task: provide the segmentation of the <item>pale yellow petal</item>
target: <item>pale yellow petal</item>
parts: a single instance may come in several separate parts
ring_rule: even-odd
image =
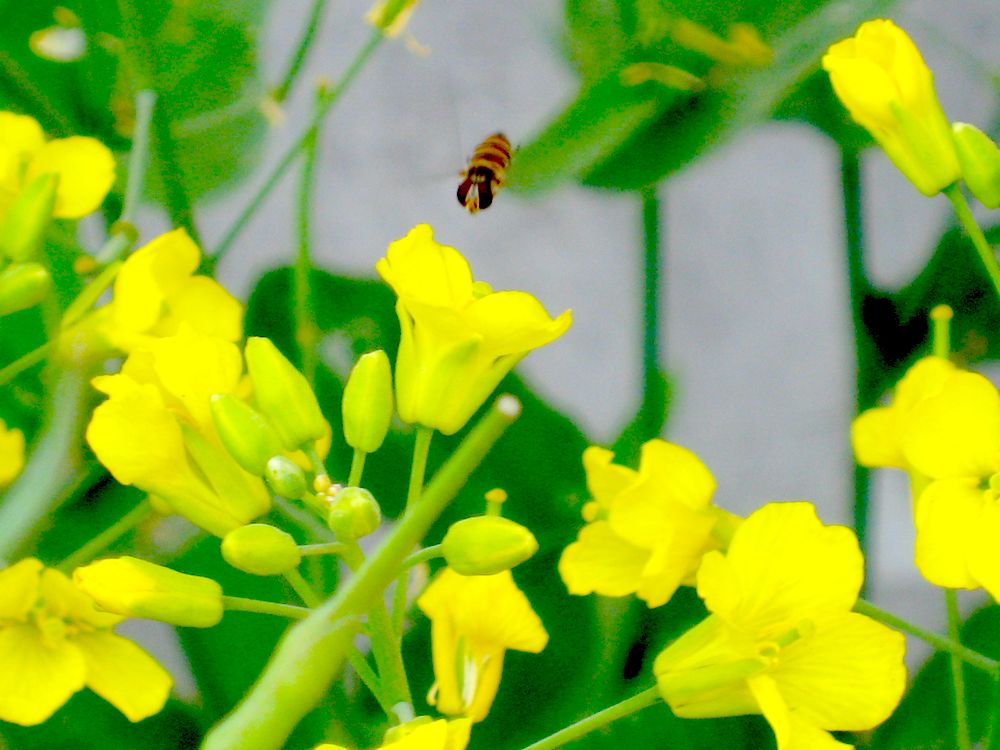
[[[53,215],[58,218],[79,218],[98,209],[115,181],[115,163],[113,155],[103,144],[92,138],[76,136],[69,138],[51,141],[43,146],[31,159],[26,177],[28,183],[41,174],[56,174],[59,178]]]
[[[915,562],[924,577],[935,585],[952,588],[976,588],[980,585],[970,571],[968,554],[973,548],[973,540],[982,522],[982,514],[987,501],[985,492],[978,487],[978,481],[974,479],[943,479],[931,483],[918,498],[915,508],[916,542],[915,547]]]
[[[641,584],[642,572],[650,557],[650,552],[631,545],[613,533],[606,522],[598,521],[586,526],[581,530],[576,541],[567,546],[560,559],[558,570],[570,593],[577,595],[598,594],[618,597],[637,592]]]
[[[923,400],[913,408],[902,450],[909,463],[919,472],[935,479],[955,477],[982,477],[991,474],[997,467],[996,463],[1000,455],[1000,395],[990,381],[976,373],[962,372],[948,379],[939,393]]]
[[[170,694],[172,679],[168,672],[154,659],[141,648],[130,640],[109,632],[80,633],[73,639],[83,654],[87,666],[86,683],[89,688],[116,707],[131,721],[136,722],[155,714],[161,710]]]
[[[906,672],[904,664],[905,640],[902,634],[857,613],[850,612],[821,618],[813,622],[815,631],[781,650],[778,666],[770,673],[788,706],[807,723],[826,730],[860,731],[873,728],[888,718],[898,705],[906,685]]]
[[[36,558],[26,558],[0,571],[0,621],[9,620],[24,620],[29,612],[35,604],[38,597],[40,584],[40,576],[43,566]]]
[[[47,642],[43,641],[41,633],[35,626],[18,624],[0,628],[0,719],[18,724],[30,726],[44,722],[75,693],[84,687],[86,671],[84,659],[78,648],[64,640],[51,639]]]

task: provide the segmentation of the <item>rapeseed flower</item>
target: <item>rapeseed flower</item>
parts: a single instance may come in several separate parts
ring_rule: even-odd
[[[25,439],[21,430],[14,428],[8,428],[4,422],[0,419],[0,488],[5,487],[13,482],[23,469],[25,458]]]
[[[854,533],[843,527],[822,525],[809,502],[770,503],[749,516],[735,531],[727,552],[709,551],[698,573],[697,589],[711,615],[668,647],[655,659],[654,670],[661,694],[677,716],[692,719],[762,713],[775,732],[778,750],[802,748],[848,748],[827,733],[834,730],[865,731],[884,721],[897,706],[905,687],[904,636],[853,611],[863,579],[863,559]]]
[[[394,728],[387,734],[386,741],[378,750],[464,750],[468,744],[472,722],[467,719],[446,720],[442,719],[431,721],[426,717],[420,717],[415,720]],[[312,750],[348,750],[342,746],[326,743],[317,746]]]
[[[185,327],[175,336],[160,338],[128,356],[119,374],[96,377],[92,384],[109,398],[96,408],[86,431],[86,440],[97,456],[119,482],[139,487],[200,527],[220,537],[267,512],[271,501],[262,479],[243,470],[223,446],[216,433],[211,414],[210,396],[236,392],[241,383],[242,365],[239,349],[228,341],[198,333]]]
[[[79,690],[88,687],[117,708],[131,721],[138,721],[161,711],[172,685],[171,677],[157,662],[136,644],[114,633],[112,629],[123,617],[97,611],[89,597],[74,587],[67,577],[55,569],[46,568],[36,559],[28,558],[0,571],[0,719],[24,725],[36,725],[45,721]]]
[[[115,162],[110,150],[94,138],[77,136],[47,141],[40,125],[29,116],[0,110],[0,218],[4,215],[21,190],[43,175],[54,175],[58,177],[52,214],[55,218],[77,219],[98,209],[115,181]]]
[[[547,645],[548,635],[524,594],[518,588],[509,571],[485,576],[462,576],[446,567],[434,579],[417,601],[418,606],[430,618],[435,680],[427,701],[445,715],[467,717],[476,723],[486,717],[499,687],[505,651],[509,649],[538,653]]]
[[[571,310],[553,320],[534,296],[520,291],[495,292],[484,282],[474,281],[468,262],[456,249],[436,243],[429,225],[417,225],[405,237],[390,244],[386,256],[377,262],[376,270],[398,295],[396,309],[401,327],[401,340],[396,362],[395,381],[398,414],[404,421],[437,429],[447,435],[458,431],[482,404],[504,376],[530,351],[559,338],[571,326]]]
[[[832,45],[822,59],[823,68],[828,71],[833,89],[856,122],[865,127],[903,174],[925,195],[932,196],[957,181],[961,175],[951,129],[934,89],[933,76],[910,37],[890,20],[878,19],[862,24],[854,36]]]
[[[590,447],[582,454],[588,485],[593,500],[584,507],[584,516],[589,522],[580,532],[577,540],[568,546],[560,559],[559,571],[571,594],[596,593],[607,596],[636,595],[652,608],[666,603],[680,585],[692,585],[703,555],[720,545],[712,530],[729,515],[710,505],[716,484],[708,469],[693,453],[684,448],[656,438],[642,445],[639,471],[612,463],[614,453],[603,448]]]

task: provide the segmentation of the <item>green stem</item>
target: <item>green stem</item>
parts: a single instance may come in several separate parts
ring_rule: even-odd
[[[352,487],[356,487],[360,486],[367,453],[359,449],[354,449],[352,460],[347,486]]]
[[[307,57],[316,35],[321,22],[323,12],[328,0],[314,0],[304,29],[298,45],[280,84],[272,92],[272,96],[277,103],[282,103],[287,97]]]
[[[273,615],[292,619],[301,620],[309,616],[311,610],[303,607],[240,597],[224,596],[222,598],[225,610],[252,612]]]
[[[349,546],[339,542],[332,542],[328,543],[320,543],[308,545],[299,545],[300,553],[304,556],[342,555],[349,550]]]
[[[419,502],[424,483],[425,474],[430,445],[433,434],[433,429],[417,425],[407,497],[407,510]]]
[[[276,750],[282,746],[296,725],[323,697],[342,667],[353,637],[357,620],[374,605],[397,574],[399,566],[466,482],[474,470],[520,412],[520,403],[511,396],[502,396],[470,432],[429,484],[421,502],[409,509],[352,577],[340,586],[337,592],[306,619],[289,630],[258,680],[237,708],[211,730],[205,740],[202,750]]]
[[[68,370],[59,373],[46,410],[48,421],[23,471],[6,493],[0,509],[0,565],[13,562],[28,550],[33,538],[32,532],[55,511],[54,499],[60,497],[60,488],[70,481],[78,468],[80,446],[78,437],[84,412],[83,406],[86,383],[80,373]]]
[[[864,265],[863,201],[859,152],[855,149],[842,146],[840,150],[840,176],[844,231],[844,245],[855,355],[855,397],[854,411],[856,416],[874,404],[875,397],[874,368],[875,354],[874,347],[863,318],[863,303],[871,288]],[[852,509],[853,525],[867,565],[868,557],[868,530],[870,518],[869,498],[870,488],[870,470],[853,461],[853,478]],[[871,577],[865,572],[866,587]]]
[[[310,386],[314,388],[317,365],[316,347],[320,336],[313,314],[310,278],[312,266],[310,248],[310,231],[312,196],[315,184],[314,174],[317,156],[318,128],[309,131],[303,146],[304,158],[298,199],[298,252],[294,268],[294,315],[295,337],[301,353],[302,370]],[[321,98],[316,100],[319,107]]]
[[[33,350],[23,355],[16,360],[0,370],[0,386],[6,385],[21,373],[39,363],[44,361],[49,351],[54,345],[58,339],[54,339],[45,343]]]
[[[978,652],[963,646],[958,640],[944,637],[915,625],[864,600],[859,600],[855,606],[854,610],[884,624],[925,641],[938,651],[948,653],[976,668],[995,676],[1000,674],[1000,663]]]
[[[376,673],[369,664],[365,656],[355,649],[350,649],[348,653],[348,660],[363,683],[376,699],[386,716],[393,716],[393,705],[383,696],[383,692]]]
[[[402,563],[402,567],[409,569],[419,564],[442,556],[441,544],[436,545],[432,545],[410,555]]]
[[[147,497],[113,524],[93,538],[62,561],[56,567],[64,573],[69,573],[79,566],[88,563],[111,547],[114,543],[149,517],[153,511],[150,501]]]
[[[993,284],[995,292],[1000,296],[1000,268],[993,250],[975,219],[969,206],[961,190],[959,183],[955,183],[943,191],[951,203],[957,217],[973,244]]]
[[[524,750],[551,750],[562,746],[572,741],[579,739],[596,730],[604,727],[616,720],[633,714],[662,700],[656,687],[652,687],[638,694],[574,723],[555,733],[524,748]]]
[[[983,746],[982,750],[991,750],[991,748],[997,747],[1000,740],[996,735],[1000,732],[1000,674],[993,676],[992,687],[992,697],[989,718],[986,729],[983,734]]]
[[[308,607],[313,608],[317,607],[322,602],[322,598],[296,568],[283,574],[283,576],[287,582],[299,597]]]
[[[956,738],[958,750],[970,750],[971,745],[968,721],[968,710],[965,691],[965,685],[962,660],[957,654],[951,653],[950,667],[954,696],[956,723]],[[957,592],[950,588],[945,590],[945,595],[948,619],[948,638],[956,643],[960,643],[961,637],[961,615],[958,605]]]
[[[656,184],[641,190],[644,247],[643,282],[643,339],[642,344],[643,406],[649,405],[661,377],[662,369],[660,359],[663,343],[660,325],[661,305],[660,292],[661,245],[661,220],[662,208]]]
[[[223,236],[211,256],[210,262],[214,267],[228,253],[237,237],[256,214],[257,210],[273,189],[319,127],[323,120],[363,67],[365,63],[384,38],[381,30],[374,30],[368,40],[334,86],[319,103],[306,130],[285,153],[245,208]]]

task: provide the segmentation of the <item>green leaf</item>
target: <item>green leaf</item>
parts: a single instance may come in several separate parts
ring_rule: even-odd
[[[853,0],[826,4],[814,0],[729,3],[725,2],[700,3],[691,1],[670,4],[671,11],[723,34],[730,22],[750,22],[774,49],[774,62],[766,67],[734,72],[728,80],[697,95],[650,82],[632,87],[620,83],[620,70],[634,62],[659,62],[677,66],[701,76],[710,67],[706,58],[699,59],[666,43],[653,47],[633,37],[632,47],[620,56],[620,63],[597,81],[585,81],[578,97],[515,156],[509,182],[516,190],[543,191],[573,177],[594,186],[618,189],[638,189],[677,171],[742,128],[765,120],[790,89],[813,69],[828,44],[852,33],[859,22],[885,12],[892,0]],[[578,47],[593,55],[596,46],[578,33]],[[603,14],[602,23],[608,23],[609,13]]]
[[[859,151],[875,143],[866,129],[855,123],[847,110],[834,93],[827,73],[821,69],[817,69],[803,80],[777,105],[773,115],[776,119],[797,121],[810,124],[831,138],[843,148]]]

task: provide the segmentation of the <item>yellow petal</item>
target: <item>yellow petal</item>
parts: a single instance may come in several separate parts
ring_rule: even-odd
[[[18,724],[30,726],[44,722],[75,693],[84,687],[86,670],[84,659],[78,648],[64,640],[43,641],[40,631],[32,625],[11,625],[0,629],[0,719]]]
[[[24,620],[38,598],[40,581],[40,575],[43,565],[36,558],[26,558],[0,571],[0,621],[9,620]]]
[[[207,276],[193,276],[168,295],[166,302],[170,312],[157,328],[156,333],[161,336],[174,334],[185,324],[200,333],[230,341],[238,341],[242,336],[243,305],[213,279]]]
[[[711,532],[715,522],[712,516],[695,514],[689,511],[683,511],[673,517],[677,522],[672,528],[665,530],[659,544],[653,548],[652,553],[643,570],[641,583],[636,593],[650,607],[660,606],[670,600],[678,587],[687,582],[692,583],[704,556],[712,547]]]
[[[970,572],[968,554],[974,547],[973,541],[981,527],[983,511],[987,503],[985,492],[979,488],[977,479],[940,479],[930,484],[918,498],[915,509],[916,538],[915,561],[923,576],[934,585],[952,588],[976,588],[980,585]],[[991,539],[990,546],[996,545]]]
[[[0,420],[0,488],[7,486],[19,475],[24,466],[25,454],[25,441],[23,433],[18,429],[8,429],[2,420]]]
[[[709,610],[751,632],[765,633],[775,628],[781,631],[789,627],[789,622],[824,612],[846,612],[855,605],[863,578],[863,559],[854,533],[843,527],[822,525],[812,504],[803,502],[768,503],[749,516],[735,532],[726,557],[709,566],[703,565],[698,575],[698,591]]]
[[[602,507],[608,508],[622,489],[637,478],[637,473],[627,467],[612,463],[614,456],[612,451],[595,446],[591,446],[584,450],[582,459],[587,479],[587,485],[593,499],[597,501]]]
[[[1000,538],[1000,505],[995,498],[985,503],[978,524],[969,541],[967,553],[968,568],[972,577],[993,596],[994,600],[1000,600],[1000,552],[995,541]]]
[[[53,215],[58,218],[79,218],[98,209],[115,181],[115,161],[110,151],[100,142],[92,138],[77,136],[48,142],[31,159],[26,177],[28,183],[41,174],[56,174],[59,178]]]
[[[23,168],[27,160],[45,144],[44,134],[38,122],[29,116],[16,114],[12,112],[0,111],[0,206],[5,209],[5,205],[20,189],[23,183]]]
[[[613,533],[606,522],[598,521],[586,526],[581,530],[576,541],[567,546],[560,559],[558,570],[570,593],[577,595],[598,594],[617,597],[635,593],[641,585],[642,572],[650,557],[649,551],[633,546]]]
[[[857,613],[849,612],[816,619],[814,632],[780,650],[779,663],[770,673],[788,706],[807,723],[826,730],[860,731],[873,728],[886,719],[898,705],[906,685],[906,672],[904,664],[905,640],[902,634]]]
[[[425,223],[415,227],[403,238],[390,244],[385,257],[377,262],[376,269],[385,281],[390,284],[400,298],[444,307],[461,308],[473,300],[471,269],[463,256],[454,248],[442,245],[433,240],[433,229]]]
[[[902,436],[898,434],[898,410],[892,407],[879,407],[866,410],[853,420],[851,427],[851,437],[854,453],[858,464],[868,467],[888,467],[906,469],[908,464],[902,452],[900,443]]]
[[[529,293],[517,291],[505,291],[492,294],[477,300],[466,308],[465,313],[470,328],[483,337],[483,348],[493,356],[501,356],[529,351],[549,343],[562,335],[572,324],[572,311],[565,311],[557,319],[552,319],[538,300]]]
[[[172,677],[149,654],[130,640],[109,632],[79,633],[74,639],[86,662],[86,683],[89,688],[116,707],[131,721],[136,722],[155,714],[161,710],[169,696],[172,685]]]
[[[88,631],[94,628],[108,629],[125,619],[119,615],[98,611],[93,600],[76,587],[64,573],[52,568],[46,568],[41,575],[40,597],[44,602],[46,612],[55,617],[81,625]]]
[[[940,392],[923,400],[913,408],[903,446],[903,452],[910,464],[921,473],[935,479],[954,477],[983,477],[992,473],[1000,456],[1000,395],[990,381],[977,373],[961,372],[948,379],[944,384]]]
[[[855,746],[838,742],[827,732],[805,721],[786,705],[772,678],[764,674],[750,679],[748,683],[758,704],[776,736],[778,750],[844,750]]]

